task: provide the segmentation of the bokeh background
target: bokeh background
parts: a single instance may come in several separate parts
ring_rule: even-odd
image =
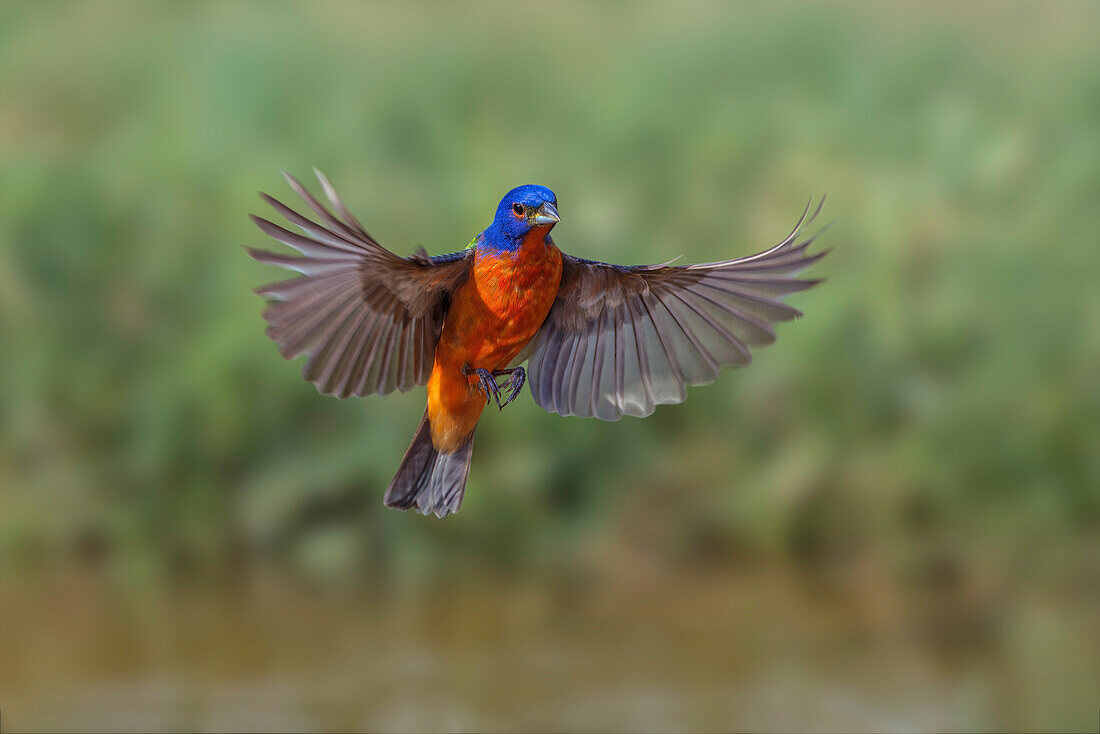
[[[1100,690],[1100,6],[1094,3],[586,4],[131,3],[14,2],[0,5],[0,703],[7,729],[752,730],[1096,729]],[[528,397],[482,421],[466,504],[446,522],[383,509],[380,498],[420,417],[423,393],[343,402],[320,396],[266,340],[254,287],[283,275],[249,260],[240,246],[267,244],[245,215],[264,210],[256,189],[289,198],[280,167],[306,178],[314,164],[326,172],[374,236],[398,252],[459,250],[487,223],[502,192],[524,181],[553,186],[564,218],[554,235],[564,250],[616,262],[697,261],[751,254],[783,238],[811,193],[828,192],[825,284],[790,299],[807,313],[743,369],[646,419],[604,423],[546,415]]]

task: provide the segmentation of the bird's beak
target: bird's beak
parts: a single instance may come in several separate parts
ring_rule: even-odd
[[[554,205],[549,202],[544,202],[536,212],[533,220],[533,224],[538,225],[551,225],[560,221],[560,217]]]

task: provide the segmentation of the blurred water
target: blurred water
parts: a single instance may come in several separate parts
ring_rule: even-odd
[[[882,600],[850,598],[778,568],[672,579],[658,577],[597,587],[564,582],[551,588],[479,579],[427,593],[354,593],[255,577],[232,590],[200,588],[134,595],[77,579],[58,579],[54,585],[9,585],[4,593],[5,633],[0,639],[5,724],[14,730],[450,730],[772,730],[917,731],[1033,728],[1044,722],[1081,723],[1097,689],[1096,599],[1015,598],[1012,616],[986,607],[949,641],[912,610],[882,611]],[[1017,640],[1010,628],[1033,623],[1048,631],[1037,640]]]

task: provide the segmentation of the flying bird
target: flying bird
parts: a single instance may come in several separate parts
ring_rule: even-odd
[[[683,402],[687,386],[714,382],[721,368],[748,365],[751,347],[775,341],[774,323],[802,315],[780,299],[820,282],[794,277],[828,252],[807,253],[816,235],[798,239],[820,211],[824,197],[811,215],[812,199],[791,234],[774,247],[752,256],[697,265],[615,265],[561,253],[549,233],[560,220],[555,192],[536,184],[516,187],[503,196],[489,225],[463,251],[429,257],[424,250],[404,258],[382,247],[349,212],[328,180],[315,170],[330,210],[288,173],[287,182],[316,216],[312,220],[262,192],[261,197],[302,233],[296,233],[255,215],[251,217],[264,233],[298,251],[300,257],[246,248],[254,259],[301,273],[296,277],[256,289],[271,302],[262,315],[284,358],[308,355],[302,375],[323,393],[343,397],[392,393],[427,384],[427,406],[414,437],[383,499],[387,506],[443,517],[458,510],[463,500],[476,428],[485,406],[495,401],[501,410],[519,395],[526,381],[537,405],[556,414],[614,421],[625,415],[648,416],[657,405]]]

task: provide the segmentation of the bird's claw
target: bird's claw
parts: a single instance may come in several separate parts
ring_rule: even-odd
[[[463,373],[466,375],[476,374],[479,379],[481,390],[485,393],[487,405],[495,399],[499,407],[500,404],[500,389],[493,374],[489,370],[482,368],[475,368],[465,367]]]
[[[498,406],[500,410],[507,405],[516,399],[521,392],[526,380],[525,371],[523,367],[516,367],[512,369],[500,371],[502,373],[508,373],[509,377],[504,386],[511,387],[511,391],[507,399],[502,403],[498,400]]]
[[[486,396],[487,405],[495,400],[500,410],[518,397],[526,381],[525,370],[521,367],[490,372],[483,368],[473,368],[465,365],[463,372],[464,376],[477,375],[480,387]],[[500,395],[502,386],[497,383],[497,377],[508,375],[508,379],[502,387],[510,388],[510,394],[502,403]]]

